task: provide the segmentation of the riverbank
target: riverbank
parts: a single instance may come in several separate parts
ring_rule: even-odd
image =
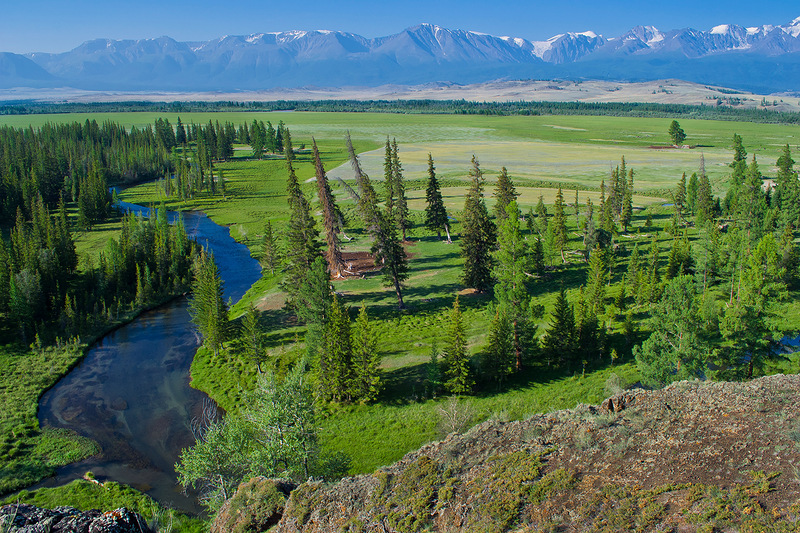
[[[82,339],[45,347],[32,346],[27,349],[21,345],[7,345],[0,347],[0,367],[4,369],[0,376],[0,456],[3,462],[0,468],[0,496],[32,485],[49,476],[53,475],[58,467],[77,462],[99,452],[97,444],[73,431],[50,428],[41,428],[38,419],[38,408],[40,399],[65,376],[75,369],[85,358],[87,354],[102,338],[137,319],[142,314],[166,304],[186,293],[182,293],[169,296],[130,311],[87,335],[86,341]]]

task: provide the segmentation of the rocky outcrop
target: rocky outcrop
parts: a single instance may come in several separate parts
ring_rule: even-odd
[[[233,496],[225,502],[215,517],[209,533],[238,533],[267,531],[278,523],[282,517],[287,499],[297,485],[290,481],[255,477],[239,486]]]
[[[27,504],[14,504],[0,508],[0,531],[6,533],[152,533],[145,520],[138,514],[123,508],[107,512],[93,510],[82,512],[71,507],[58,507],[54,509],[43,509]]]
[[[659,391],[626,391],[596,406],[580,405],[574,409],[539,415],[524,421],[483,423],[463,435],[452,434],[443,441],[431,444],[374,473],[344,479],[335,484],[306,482],[292,492],[277,528],[282,533],[344,531],[379,532],[446,531],[695,531],[699,530],[800,531],[800,376],[773,376],[743,383],[679,382]]]

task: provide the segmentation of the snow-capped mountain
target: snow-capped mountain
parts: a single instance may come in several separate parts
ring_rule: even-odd
[[[663,31],[651,26],[636,26],[620,37],[608,38],[590,31],[560,34],[543,41],[449,29],[423,23],[387,37],[367,38],[351,33],[327,30],[282,32],[223,37],[205,42],[179,42],[167,36],[155,39],[127,40],[95,39],[63,53],[0,54],[0,87],[31,86],[69,86],[86,89],[142,90],[232,90],[308,86],[372,86],[386,84],[416,84],[437,81],[468,83],[504,78],[596,78],[626,80],[641,80],[671,77],[767,92],[800,90],[800,17],[785,25],[751,27],[723,24],[707,30],[684,29]]]

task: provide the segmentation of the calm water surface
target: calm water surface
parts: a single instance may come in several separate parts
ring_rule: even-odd
[[[194,513],[202,512],[193,494],[185,495],[177,484],[174,469],[180,450],[194,443],[189,426],[191,419],[199,415],[207,395],[189,387],[189,369],[200,340],[190,322],[187,298],[179,298],[157,309],[145,313],[129,324],[109,334],[93,346],[82,363],[42,397],[39,407],[40,424],[71,429],[98,442],[102,450],[100,455],[60,469],[56,476],[37,486],[54,486],[82,476],[89,469],[100,479],[109,479],[134,486],[165,504]],[[225,285],[225,297],[237,301],[260,276],[260,266],[250,255],[248,249],[231,238],[228,228],[216,225],[202,213],[183,213],[187,233],[212,249]],[[122,202],[122,207],[146,214],[146,208]],[[170,218],[173,222],[178,215],[170,212]]]

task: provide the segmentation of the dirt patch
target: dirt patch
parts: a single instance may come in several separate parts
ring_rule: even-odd
[[[255,306],[259,311],[276,310],[282,309],[286,302],[286,295],[283,293],[275,293],[264,296],[255,302]]]

